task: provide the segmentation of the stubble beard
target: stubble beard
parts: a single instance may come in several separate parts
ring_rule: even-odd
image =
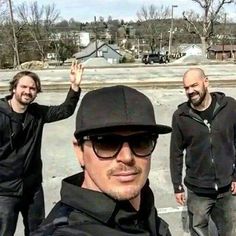
[[[137,181],[138,182],[123,184],[121,182],[121,186],[114,186],[106,191],[106,194],[113,198],[114,199],[120,201],[127,200],[131,200],[139,196],[141,190],[143,186],[141,186],[142,184]],[[143,174],[141,168],[135,167],[120,166],[120,167],[114,169],[110,169],[107,174],[107,176],[109,179],[113,177],[111,176],[118,171],[129,169],[132,169],[139,175]]]
[[[106,194],[116,200],[121,201],[130,200],[134,199],[139,196],[140,192],[141,192],[141,188],[138,186],[134,186],[122,187],[123,189],[120,189],[114,186],[115,187],[111,189],[106,191]],[[124,191],[124,187],[125,189]]]
[[[32,95],[28,95],[30,99],[26,101],[25,101],[21,98],[26,95],[22,94],[22,95],[15,94],[15,98],[19,104],[24,105],[22,106],[26,106],[30,104],[34,101],[34,99]]]

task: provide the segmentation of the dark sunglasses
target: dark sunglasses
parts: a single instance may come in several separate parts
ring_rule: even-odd
[[[147,133],[137,133],[139,134],[135,134],[127,136],[118,135],[114,134],[104,135],[98,135],[84,136],[80,141],[80,143],[86,141],[90,141],[92,142],[92,146],[95,153],[99,158],[107,159],[116,157],[120,151],[123,145],[123,143],[127,142],[133,154],[138,157],[146,157],[150,155],[153,151],[155,147],[157,140],[158,136],[157,134]]]

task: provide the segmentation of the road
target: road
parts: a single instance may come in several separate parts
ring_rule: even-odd
[[[178,81],[180,87],[182,76],[184,72],[189,67],[185,66],[171,66],[153,67],[146,66],[141,68],[86,69],[84,78],[82,97],[88,88],[86,84],[92,83],[98,80],[100,86],[105,86],[111,83],[123,84],[129,82],[141,84],[139,89],[143,92],[150,98],[154,105],[157,122],[169,125],[171,124],[171,117],[178,104],[182,103],[186,99],[182,88],[178,88],[148,87],[141,88],[141,85],[148,80],[162,81],[167,83],[171,81]],[[43,136],[42,151],[44,183],[43,184],[45,192],[46,212],[48,213],[51,208],[60,197],[60,183],[63,178],[81,170],[72,149],[72,140],[74,129],[75,114],[66,120],[45,125]],[[155,203],[160,216],[168,222],[173,236],[188,236],[186,209],[178,206],[175,201],[169,171],[169,152],[170,134],[165,135],[161,135],[159,139],[153,155],[151,172],[150,173],[150,182],[155,195]],[[68,70],[49,70],[45,71],[37,71],[42,80],[43,87],[48,84],[52,84],[56,87],[61,83],[66,86],[58,92],[52,92],[46,91],[37,97],[37,101],[42,104],[58,104],[63,101],[66,95],[65,88],[69,86],[66,81],[68,76]],[[236,65],[224,65],[218,66],[213,65],[209,66],[201,66],[209,76],[210,82],[214,80],[221,81],[222,84],[225,81],[236,81]],[[0,72],[0,87],[7,86],[9,79],[17,72]],[[220,90],[236,98],[236,88],[227,88],[222,85],[218,87],[214,86],[210,90]],[[23,229],[22,220],[20,217],[16,236],[23,236]],[[6,90],[2,95],[7,94]]]
[[[134,87],[141,88],[179,88],[182,86],[181,82],[183,73],[191,66],[177,65],[172,65],[169,64],[165,65],[156,65],[158,66],[148,65],[127,67],[97,68],[85,68],[84,77],[82,84],[82,89],[92,89],[97,87],[106,86],[113,84],[125,83]],[[194,67],[198,66],[205,70],[206,73],[211,81],[212,86],[219,87],[235,87],[236,83],[236,64],[213,64],[209,65],[194,65]],[[68,84],[68,77],[69,69],[49,69],[36,71],[40,77],[45,91],[66,91]],[[4,92],[8,91],[8,82],[17,71],[0,71],[0,91]]]

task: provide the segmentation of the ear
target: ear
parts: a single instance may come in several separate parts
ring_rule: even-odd
[[[82,147],[74,137],[73,142],[74,152],[75,152],[77,159],[81,166],[82,167],[84,167],[84,160],[83,155],[84,157]]]
[[[209,86],[209,82],[208,77],[205,77],[204,79],[204,83],[207,88]]]

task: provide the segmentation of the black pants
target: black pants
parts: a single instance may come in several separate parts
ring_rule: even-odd
[[[25,227],[25,236],[27,236],[39,226],[45,217],[44,196],[42,186],[41,186],[32,192],[26,193],[22,197],[8,196],[0,196],[0,236],[13,236],[15,232],[19,212],[21,212],[23,218],[23,222]]]

